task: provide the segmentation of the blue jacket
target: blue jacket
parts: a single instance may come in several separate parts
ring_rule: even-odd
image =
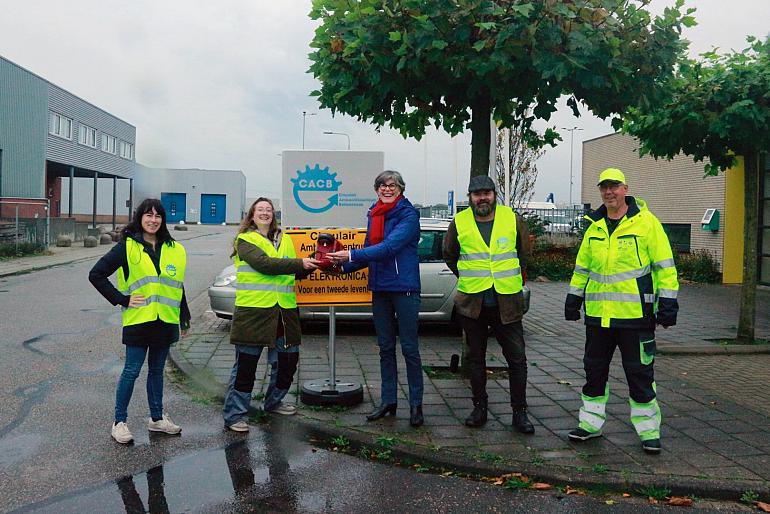
[[[419,292],[421,288],[417,247],[420,236],[419,214],[407,198],[402,197],[394,208],[385,215],[384,230],[384,239],[380,243],[370,246],[368,234],[371,228],[371,206],[368,214],[367,235],[364,248],[351,250],[351,261],[344,266],[344,272],[356,271],[368,266],[368,286],[371,291],[384,292]]]

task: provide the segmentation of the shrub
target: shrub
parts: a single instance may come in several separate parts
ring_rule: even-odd
[[[570,246],[566,247],[556,246],[538,241],[534,250],[527,264],[527,273],[530,278],[534,278],[539,276],[543,276],[553,281],[561,281],[570,279],[574,270],[575,258],[578,248]]]
[[[706,283],[720,283],[723,275],[719,272],[717,262],[713,254],[707,250],[702,249],[687,253],[681,253],[674,252],[674,255],[679,278],[695,282]]]
[[[0,257],[21,257],[27,255],[34,255],[43,253],[45,250],[45,245],[41,243],[33,243],[25,242],[18,244],[18,250],[16,244],[0,244]]]

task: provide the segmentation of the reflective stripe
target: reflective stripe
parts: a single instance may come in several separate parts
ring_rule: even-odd
[[[294,293],[295,289],[293,286],[287,286],[280,285],[276,286],[276,291],[280,293]]]
[[[180,288],[180,290],[183,286],[183,282],[164,277],[160,277],[159,280],[160,284],[176,288]]]
[[[666,259],[664,260],[663,260],[652,263],[652,268],[656,270],[658,269],[675,267],[675,264],[674,259]]]
[[[633,270],[609,275],[600,274],[595,272],[590,272],[589,278],[594,281],[602,283],[615,283],[642,277],[650,273],[650,266],[645,266],[645,267]]]
[[[636,422],[632,422],[638,434],[649,431],[658,431],[660,427],[659,422],[653,419],[654,420],[647,420]]]
[[[575,267],[574,272],[577,273],[584,274],[588,275],[590,273],[590,269],[577,265],[575,265]]]
[[[272,284],[253,284],[237,282],[236,285],[236,290],[264,291],[276,291],[276,286]]]
[[[638,302],[640,298],[638,294],[634,293],[587,293],[585,297],[587,301],[606,301],[629,302]],[[644,294],[644,301],[647,303],[654,303],[655,298],[653,294]]]
[[[588,425],[598,430],[604,425],[605,419],[592,413],[588,412],[581,408],[579,415],[579,421]]]
[[[646,407],[632,407],[631,410],[630,415],[633,419],[633,417],[641,416],[650,418],[658,415],[658,409],[655,405],[651,405]]]
[[[518,256],[517,252],[502,252],[504,253],[495,254],[490,257],[493,262],[498,261],[510,259],[518,258]]]
[[[463,261],[484,260],[489,260],[490,256],[489,252],[480,252],[478,253],[466,253],[460,255],[459,260]]]
[[[658,292],[658,296],[661,298],[665,298],[676,299],[678,295],[678,291],[677,290],[667,289],[659,289]]]
[[[593,402],[583,401],[583,409],[594,414],[598,414],[604,417],[606,409],[606,403]]]
[[[459,269],[459,276],[462,277],[491,277],[492,275],[491,270],[463,270]]]
[[[584,288],[574,286],[570,286],[569,289],[568,293],[571,294],[581,297],[584,297],[585,293]]]
[[[158,277],[147,276],[137,280],[128,286],[128,288],[125,294],[130,294],[142,287],[148,284],[158,282]]]
[[[497,278],[504,278],[512,276],[516,276],[521,274],[521,269],[519,268],[514,268],[516,269],[507,270],[499,272],[494,273],[494,277]]]
[[[237,267],[237,272],[257,273],[257,271],[247,264],[242,265]]]

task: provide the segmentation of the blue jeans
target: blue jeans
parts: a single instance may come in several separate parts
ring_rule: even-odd
[[[146,356],[148,361],[147,394],[150,413],[151,417],[156,420],[161,419],[163,414],[163,371],[169,351],[171,345],[155,345],[147,347],[126,345],[126,357],[123,371],[118,382],[116,393],[115,422],[126,422],[128,406],[133,392],[135,381],[139,375]]]
[[[372,292],[372,310],[380,353],[381,387],[381,400],[384,405],[397,403],[397,366],[395,349],[397,334],[401,345],[401,350],[405,360],[409,390],[409,402],[411,406],[422,405],[423,380],[418,338],[418,315],[420,303],[419,292]]]
[[[288,388],[285,384],[281,384],[284,388],[275,388],[278,382],[279,368],[279,353],[288,354],[299,354],[299,345],[288,347],[287,348],[285,338],[281,337],[276,339],[274,350],[272,347],[268,352],[268,363],[270,367],[270,373],[269,384],[264,395],[264,409],[269,411],[273,409],[281,402],[288,392]],[[294,369],[287,370],[293,377]]]

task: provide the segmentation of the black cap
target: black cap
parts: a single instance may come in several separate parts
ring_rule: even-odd
[[[496,191],[496,187],[494,181],[488,176],[475,176],[470,179],[468,190],[469,193],[481,191],[486,190]]]

